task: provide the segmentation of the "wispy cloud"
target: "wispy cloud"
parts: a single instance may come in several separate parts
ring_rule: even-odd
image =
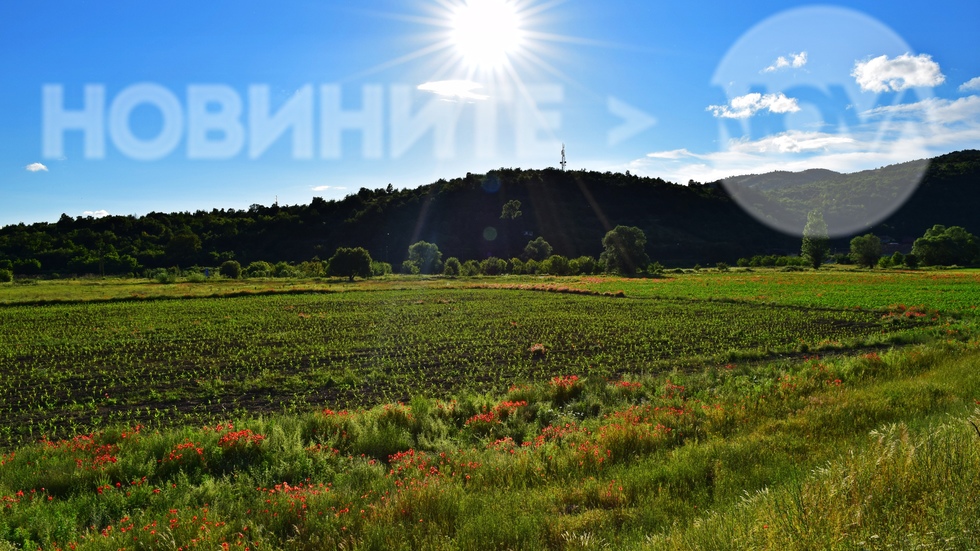
[[[84,211],[82,214],[87,217],[92,216],[90,217],[99,218],[109,216],[109,212],[103,209],[93,211]]]
[[[945,80],[939,65],[927,54],[920,54],[915,56],[904,54],[891,59],[884,55],[865,61],[857,61],[851,74],[863,91],[871,91],[879,93],[890,91],[900,91],[915,87],[934,87],[942,84]]]
[[[799,53],[791,53],[788,57],[780,56],[769,66],[762,70],[763,73],[770,73],[781,69],[790,68],[800,68],[806,65],[808,58],[807,52],[804,51]]]
[[[445,80],[443,81],[435,81],[423,83],[417,87],[419,90],[433,93],[446,98],[476,100],[484,100],[489,98],[488,95],[476,93],[476,90],[482,89],[483,85],[476,82],[465,80]]]
[[[959,86],[959,90],[963,92],[970,91],[980,91],[980,75],[966,82]]]
[[[321,186],[316,186],[310,188],[314,191],[318,191],[318,192],[330,190],[345,190],[348,188],[341,186],[319,185]]]
[[[47,172],[48,168],[44,164],[37,162],[25,166],[25,170],[29,172],[38,172],[42,171]]]
[[[711,105],[705,108],[718,118],[746,119],[761,111],[767,111],[773,113],[783,113],[798,112],[800,108],[795,98],[789,98],[782,93],[772,94],[752,93],[732,98],[727,105]]]

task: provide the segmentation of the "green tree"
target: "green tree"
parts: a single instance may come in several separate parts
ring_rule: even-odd
[[[572,271],[569,260],[565,257],[560,255],[552,255],[542,262],[541,266],[541,270],[549,275],[562,276],[566,276],[572,273]]]
[[[829,243],[828,230],[821,211],[815,210],[809,213],[807,223],[803,231],[801,251],[801,255],[812,268],[817,269],[821,266],[828,256],[830,248]]]
[[[593,257],[587,256],[582,256],[575,259],[570,260],[570,268],[573,274],[582,275],[589,275],[595,272],[597,267],[596,261]]]
[[[166,246],[166,253],[169,260],[175,263],[188,265],[196,262],[198,253],[202,250],[202,244],[201,240],[196,234],[189,230],[185,230],[173,236]]]
[[[367,250],[361,247],[351,248],[342,247],[337,249],[333,256],[329,259],[328,276],[348,277],[349,281],[353,281],[356,276],[367,278],[372,276],[371,266],[372,260]]]
[[[245,274],[249,277],[271,277],[274,273],[274,267],[269,263],[265,261],[253,261],[245,268]]]
[[[219,275],[233,279],[237,279],[240,277],[242,269],[240,263],[234,260],[230,260],[222,263],[219,268]]]
[[[850,258],[857,264],[872,268],[875,266],[882,254],[882,247],[880,238],[870,233],[863,236],[854,237],[850,243]]]
[[[10,270],[4,269],[0,269],[0,283],[8,283],[13,281],[13,274]]]
[[[450,257],[445,261],[444,266],[443,275],[450,276],[459,276],[461,269],[461,263],[457,257]]]
[[[511,200],[503,205],[502,212],[500,218],[503,219],[515,219],[521,216],[523,214],[520,210],[521,205],[520,201],[516,200]]]
[[[975,237],[960,226],[953,226],[948,228],[942,225],[935,225],[926,231],[924,236],[915,240],[912,252],[923,265],[963,265],[975,263],[980,255],[980,248]]]
[[[480,271],[485,275],[491,276],[500,275],[506,272],[507,266],[507,262],[502,259],[494,257],[490,257],[480,262]]]
[[[408,250],[408,260],[415,264],[422,274],[427,274],[438,273],[442,268],[442,254],[439,250],[437,245],[423,241],[419,241],[411,245]]]
[[[600,256],[600,262],[605,263],[607,271],[624,275],[632,276],[651,261],[645,251],[646,238],[644,233],[640,228],[633,226],[624,226],[620,225],[606,233],[602,241],[604,249]]]
[[[524,249],[523,257],[527,260],[533,260],[540,262],[546,259],[552,255],[552,246],[540,236],[528,242]]]

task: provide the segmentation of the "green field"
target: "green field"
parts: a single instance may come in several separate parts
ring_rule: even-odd
[[[0,546],[101,549],[221,547],[386,549],[793,548],[974,548],[980,544],[980,439],[966,419],[980,415],[980,345],[974,312],[980,300],[980,274],[973,271],[871,272],[783,272],[673,273],[664,279],[574,278],[389,278],[365,282],[253,280],[171,285],[102,280],[0,286],[0,432]]]

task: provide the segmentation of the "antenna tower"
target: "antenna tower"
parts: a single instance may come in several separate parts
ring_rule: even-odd
[[[562,145],[560,166],[562,171],[566,171],[565,170],[567,164],[565,152],[565,144],[563,143]]]

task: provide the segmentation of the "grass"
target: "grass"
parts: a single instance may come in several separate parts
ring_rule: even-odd
[[[972,549],[980,545],[980,434],[970,423],[980,424],[980,342],[969,307],[959,310],[872,308],[878,294],[869,291],[861,310],[772,305],[734,297],[733,302],[679,297],[667,301],[638,297],[649,281],[585,281],[585,285],[624,285],[626,298],[484,289],[396,290],[410,284],[396,279],[369,292],[176,301],[6,307],[5,314],[32,307],[40,327],[57,327],[59,319],[81,315],[139,325],[139,308],[149,306],[159,332],[147,340],[172,345],[190,337],[179,329],[188,325],[208,338],[189,343],[204,364],[201,343],[229,330],[234,336],[253,332],[220,325],[212,331],[188,324],[185,310],[273,312],[277,331],[263,333],[268,339],[307,346],[293,336],[315,318],[314,302],[326,313],[390,302],[367,340],[416,350],[424,341],[383,341],[385,316],[406,328],[398,337],[431,330],[440,320],[464,336],[456,353],[508,334],[514,312],[533,330],[591,331],[586,315],[557,327],[548,317],[582,308],[598,320],[619,317],[633,324],[607,332],[610,363],[655,365],[634,346],[655,324],[672,323],[671,331],[712,315],[723,327],[755,314],[815,319],[854,314],[874,319],[875,331],[846,344],[801,352],[798,338],[771,344],[783,352],[757,355],[736,347],[736,362],[719,356],[686,363],[683,350],[654,369],[595,370],[546,338],[543,353],[529,351],[535,333],[523,334],[519,353],[496,366],[528,365],[500,386],[480,383],[408,393],[404,400],[347,407],[309,402],[289,413],[231,412],[222,420],[110,426],[10,448],[0,457],[0,545],[57,549],[180,548],[327,549],[874,549],[905,548]],[[6,344],[77,350],[93,337],[53,332],[44,338],[7,339]],[[100,334],[106,349],[137,346],[122,332]],[[908,293],[946,295],[926,282]],[[881,339],[881,330],[904,336],[891,345]],[[469,314],[446,320],[451,304]],[[435,338],[429,356],[452,340]],[[256,364],[275,362],[276,353],[256,358]],[[316,336],[337,321],[325,316]],[[206,392],[234,394],[216,383]],[[474,365],[494,356],[475,353]],[[396,362],[415,363],[413,356],[400,356]],[[820,335],[804,339],[816,349]],[[336,351],[357,347],[345,340]],[[448,359],[427,369],[446,369]]]

